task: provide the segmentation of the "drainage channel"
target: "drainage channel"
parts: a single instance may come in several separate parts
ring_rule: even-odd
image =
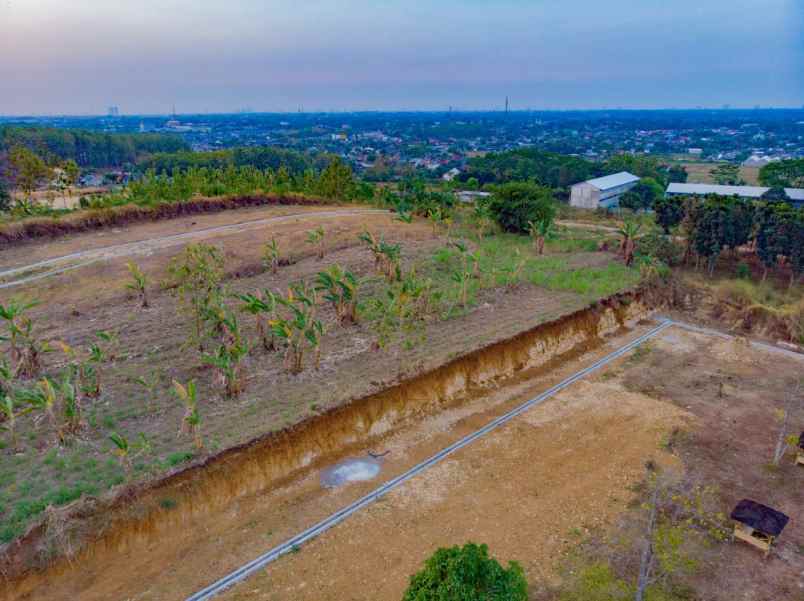
[[[644,343],[676,323],[665,318],[658,326],[545,391],[492,421],[482,428],[466,436],[347,506],[281,544],[275,547],[205,588],[187,598],[186,601],[207,601],[281,557],[340,523],[353,514],[377,500],[427,469],[439,463],[449,456],[515,418],[530,409],[542,403],[559,392]]]

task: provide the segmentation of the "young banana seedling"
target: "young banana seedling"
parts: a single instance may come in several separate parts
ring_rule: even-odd
[[[188,435],[192,435],[195,446],[199,450],[203,449],[203,441],[201,435],[201,420],[198,408],[197,393],[196,385],[194,380],[189,381],[185,386],[174,379],[173,384],[173,389],[175,394],[184,406],[185,410],[177,436]]]
[[[126,474],[131,475],[133,461],[138,457],[151,451],[151,444],[142,432],[140,433],[137,441],[132,443],[124,435],[114,432],[109,436],[109,440],[113,443],[114,447],[111,451],[118,459]]]
[[[6,305],[0,304],[0,319],[5,322],[5,333],[0,335],[0,342],[7,342],[14,375],[18,378],[35,378],[41,370],[41,355],[51,349],[46,342],[39,340],[35,334],[33,321],[26,313],[39,303],[36,301],[25,303],[13,299]]]
[[[268,325],[271,320],[275,318],[278,301],[277,296],[267,288],[264,292],[257,291],[251,294],[238,295],[238,298],[244,303],[240,309],[255,316],[257,333],[263,348],[267,351],[271,351],[276,350],[276,345],[275,336],[271,327]]]
[[[335,310],[337,318],[342,325],[357,324],[357,309],[359,282],[357,278],[352,272],[342,269],[338,264],[330,266],[327,270],[317,273],[315,290],[323,292],[323,298],[331,303]]]

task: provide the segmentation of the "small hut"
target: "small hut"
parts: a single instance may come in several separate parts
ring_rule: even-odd
[[[804,432],[802,432],[798,440],[798,444],[796,460],[796,465],[804,465]]]
[[[774,540],[781,534],[790,518],[782,513],[759,503],[743,498],[732,511],[730,518],[735,522],[733,537],[744,541],[764,551],[767,558]]]

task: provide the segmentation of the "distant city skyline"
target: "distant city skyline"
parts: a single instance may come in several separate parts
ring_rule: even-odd
[[[174,104],[179,114],[235,112],[247,107],[254,112],[328,112],[415,110],[501,110],[508,95],[512,110],[633,109],[642,108],[801,107],[804,103],[804,3],[796,0],[612,0],[608,2],[555,0],[443,0],[437,3],[423,0],[309,0],[300,3],[283,0],[141,0],[136,3],[111,0],[0,0],[0,115],[101,115],[118,106],[121,115],[171,114]]]

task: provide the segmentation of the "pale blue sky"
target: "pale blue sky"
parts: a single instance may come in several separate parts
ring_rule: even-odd
[[[175,102],[178,112],[229,112],[247,106],[259,111],[307,110],[442,109],[449,105],[467,109],[499,107],[508,94],[514,108],[678,107],[731,105],[800,106],[804,103],[804,0],[139,0],[0,0],[0,114],[83,114],[104,112],[109,105],[118,105],[124,113],[166,113]]]

